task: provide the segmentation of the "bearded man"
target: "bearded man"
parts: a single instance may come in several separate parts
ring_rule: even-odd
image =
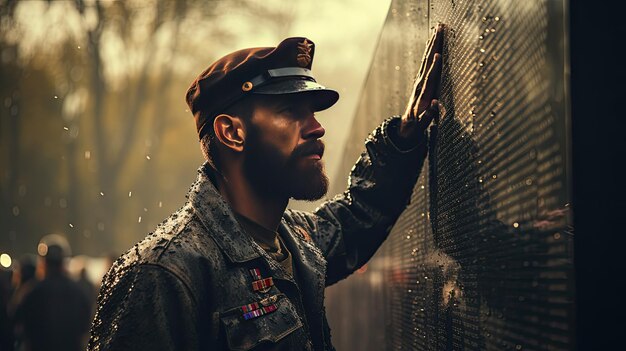
[[[347,190],[311,213],[286,209],[289,199],[317,200],[324,196],[329,188],[323,162],[325,130],[315,117],[315,112],[330,108],[339,98],[338,93],[317,83],[310,72],[315,45],[307,38],[287,38],[276,47],[243,49],[221,58],[200,74],[187,91],[186,100],[195,118],[202,149],[207,161],[198,171],[198,178],[188,193],[188,202],[142,241],[116,261],[103,280],[89,346],[93,350],[333,350],[324,309],[324,289],[349,275],[367,262],[386,238],[398,217],[407,205],[427,152],[426,133],[430,122],[438,116],[436,96],[441,73],[441,49],[443,41],[443,26],[439,25],[428,44],[411,99],[403,116],[386,119],[366,140],[366,148],[351,172]]]

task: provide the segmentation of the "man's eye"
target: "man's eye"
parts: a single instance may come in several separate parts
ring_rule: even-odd
[[[280,109],[278,113],[281,114],[294,118],[300,119],[301,118],[306,118],[308,115],[307,110],[305,109],[301,106],[293,105],[295,106],[286,106]]]
[[[294,107],[286,107],[282,109],[281,109],[279,113],[284,114],[295,114],[296,110]]]

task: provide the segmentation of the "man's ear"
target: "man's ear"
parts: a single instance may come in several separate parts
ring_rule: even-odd
[[[234,151],[239,152],[243,151],[245,138],[245,130],[243,122],[239,117],[235,117],[225,114],[220,114],[213,120],[213,126],[217,139],[226,147]]]

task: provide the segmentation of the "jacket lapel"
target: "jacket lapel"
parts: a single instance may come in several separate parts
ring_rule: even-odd
[[[236,219],[229,205],[221,196],[211,181],[207,172],[209,172],[207,162],[199,168],[197,180],[191,187],[187,196],[198,217],[204,225],[208,232],[217,244],[232,262],[243,262],[252,260],[261,256],[260,252],[255,248],[255,244],[251,238],[245,233]]]

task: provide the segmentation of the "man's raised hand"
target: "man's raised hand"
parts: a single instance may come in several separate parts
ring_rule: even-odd
[[[402,121],[399,133],[401,137],[407,139],[421,136],[433,119],[437,117],[439,112],[438,107],[438,98],[437,94],[441,78],[442,60],[442,50],[444,38],[444,25],[440,23],[435,27],[434,32],[427,44],[420,68],[417,75],[411,97],[406,110],[402,117]]]

